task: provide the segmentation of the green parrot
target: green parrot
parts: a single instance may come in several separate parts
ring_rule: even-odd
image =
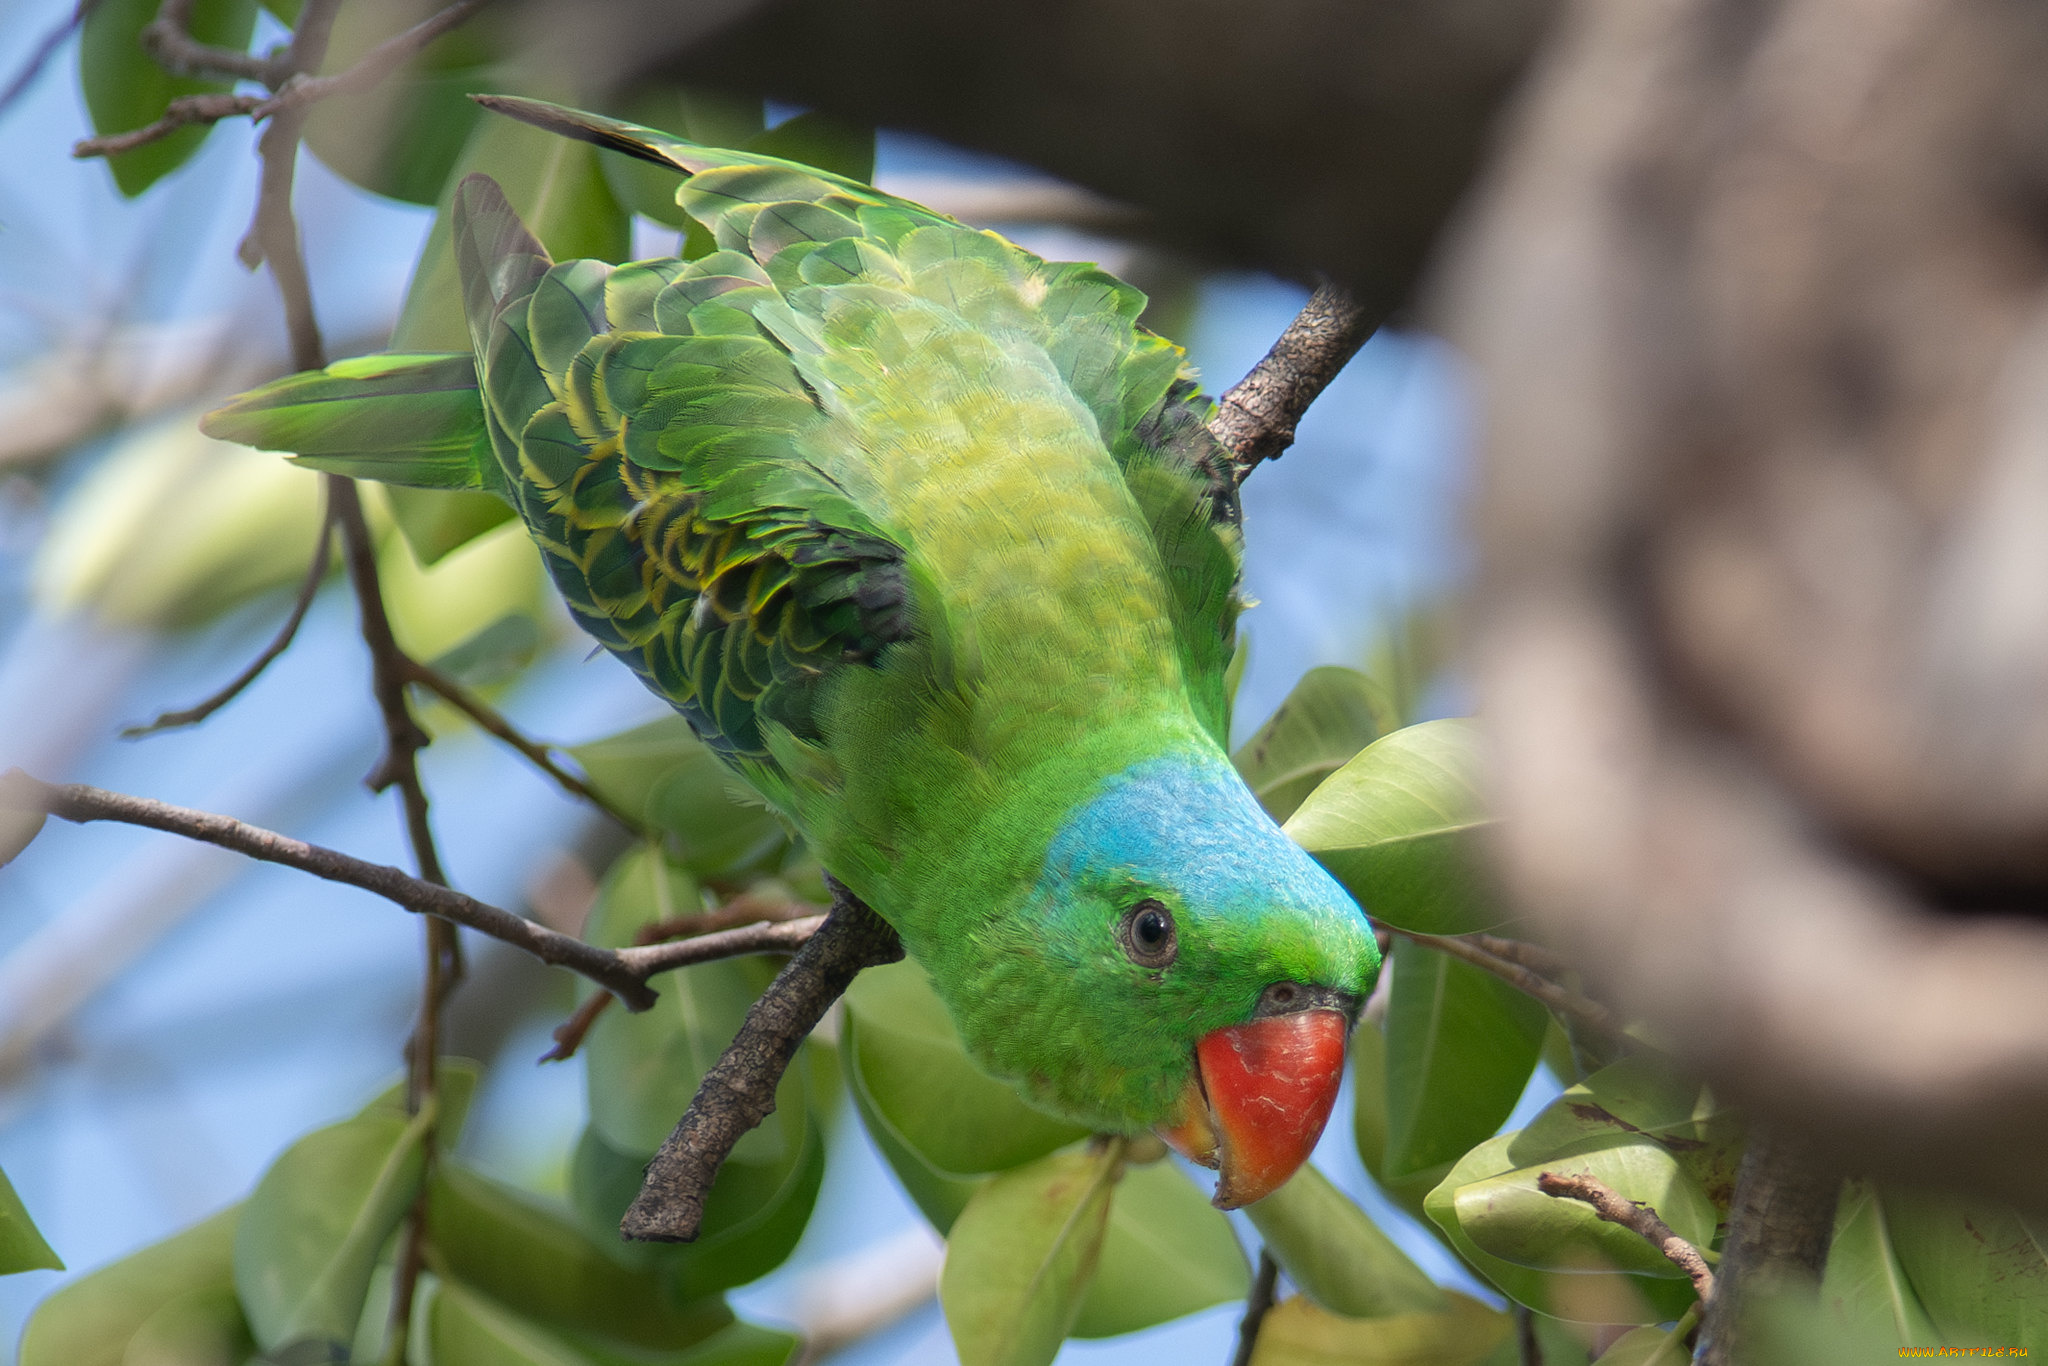
[[[488,177],[469,176],[454,197],[453,235],[474,354],[368,356],[271,383],[208,415],[209,434],[295,454],[316,469],[422,487],[488,489],[522,516],[575,616],[803,835],[828,869],[893,925],[942,998],[975,1060],[1045,1109],[1119,1133],[1151,1126],[1188,1157],[1221,1169],[1215,1203],[1228,1209],[1263,1197],[1305,1161],[1333,1107],[1350,1026],[1381,965],[1371,926],[1351,897],[1264,814],[1225,754],[1241,553],[1234,483],[1181,349],[1135,325],[1144,296],[1092,265],[1056,263],[867,186],[773,157],[720,150],[557,106],[499,97],[485,101],[503,113],[683,172],[678,202],[717,242],[699,259],[553,262]]]

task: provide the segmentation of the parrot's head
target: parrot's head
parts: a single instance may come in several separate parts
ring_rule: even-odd
[[[1221,1169],[1215,1203],[1229,1209],[1260,1199],[1291,1176],[1312,1150],[1336,1099],[1349,1032],[1381,966],[1374,934],[1356,902],[1268,818],[1229,763],[1212,750],[1142,761],[1086,795],[1062,818],[1035,880],[1010,913],[986,920],[963,956],[953,1012],[973,1053],[1045,1107],[1111,1130],[1151,1127],[1188,1158]]]

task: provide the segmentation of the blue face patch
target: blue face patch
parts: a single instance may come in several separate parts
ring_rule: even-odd
[[[1350,894],[1281,831],[1257,802],[1236,771],[1219,755],[1184,752],[1138,763],[1115,778],[1072,814],[1048,848],[1039,888],[1110,881],[1127,872],[1133,879],[1174,889],[1186,905],[1226,920],[1288,912],[1308,917],[1318,937],[1329,933],[1333,943],[1348,943],[1370,930]]]

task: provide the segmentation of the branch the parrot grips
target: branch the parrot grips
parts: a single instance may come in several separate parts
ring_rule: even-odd
[[[1327,1123],[1341,1084],[1350,1019],[1346,1013],[1330,1008],[1310,1008],[1215,1030],[1198,1042],[1196,1075],[1184,1094],[1179,1122],[1158,1127],[1159,1136],[1189,1160],[1220,1171],[1213,1203],[1221,1209],[1236,1209],[1261,1199],[1285,1183],[1310,1155]]]

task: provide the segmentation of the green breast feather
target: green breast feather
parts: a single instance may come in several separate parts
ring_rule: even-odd
[[[685,172],[678,202],[714,234],[717,250],[694,260],[552,262],[486,177],[459,188],[455,241],[475,357],[371,356],[276,382],[208,417],[213,434],[292,452],[313,468],[398,483],[493,490],[520,512],[579,622],[686,716],[700,735],[804,827],[856,887],[885,880],[928,821],[915,808],[1072,750],[1074,722],[1111,732],[1122,715],[1179,715],[1220,744],[1228,721],[1223,674],[1233,643],[1239,556],[1235,494],[1180,349],[1136,326],[1144,296],[1092,266],[1047,263],[1002,240],[864,186],[774,158],[709,149],[552,106],[503,99],[500,110]]]

